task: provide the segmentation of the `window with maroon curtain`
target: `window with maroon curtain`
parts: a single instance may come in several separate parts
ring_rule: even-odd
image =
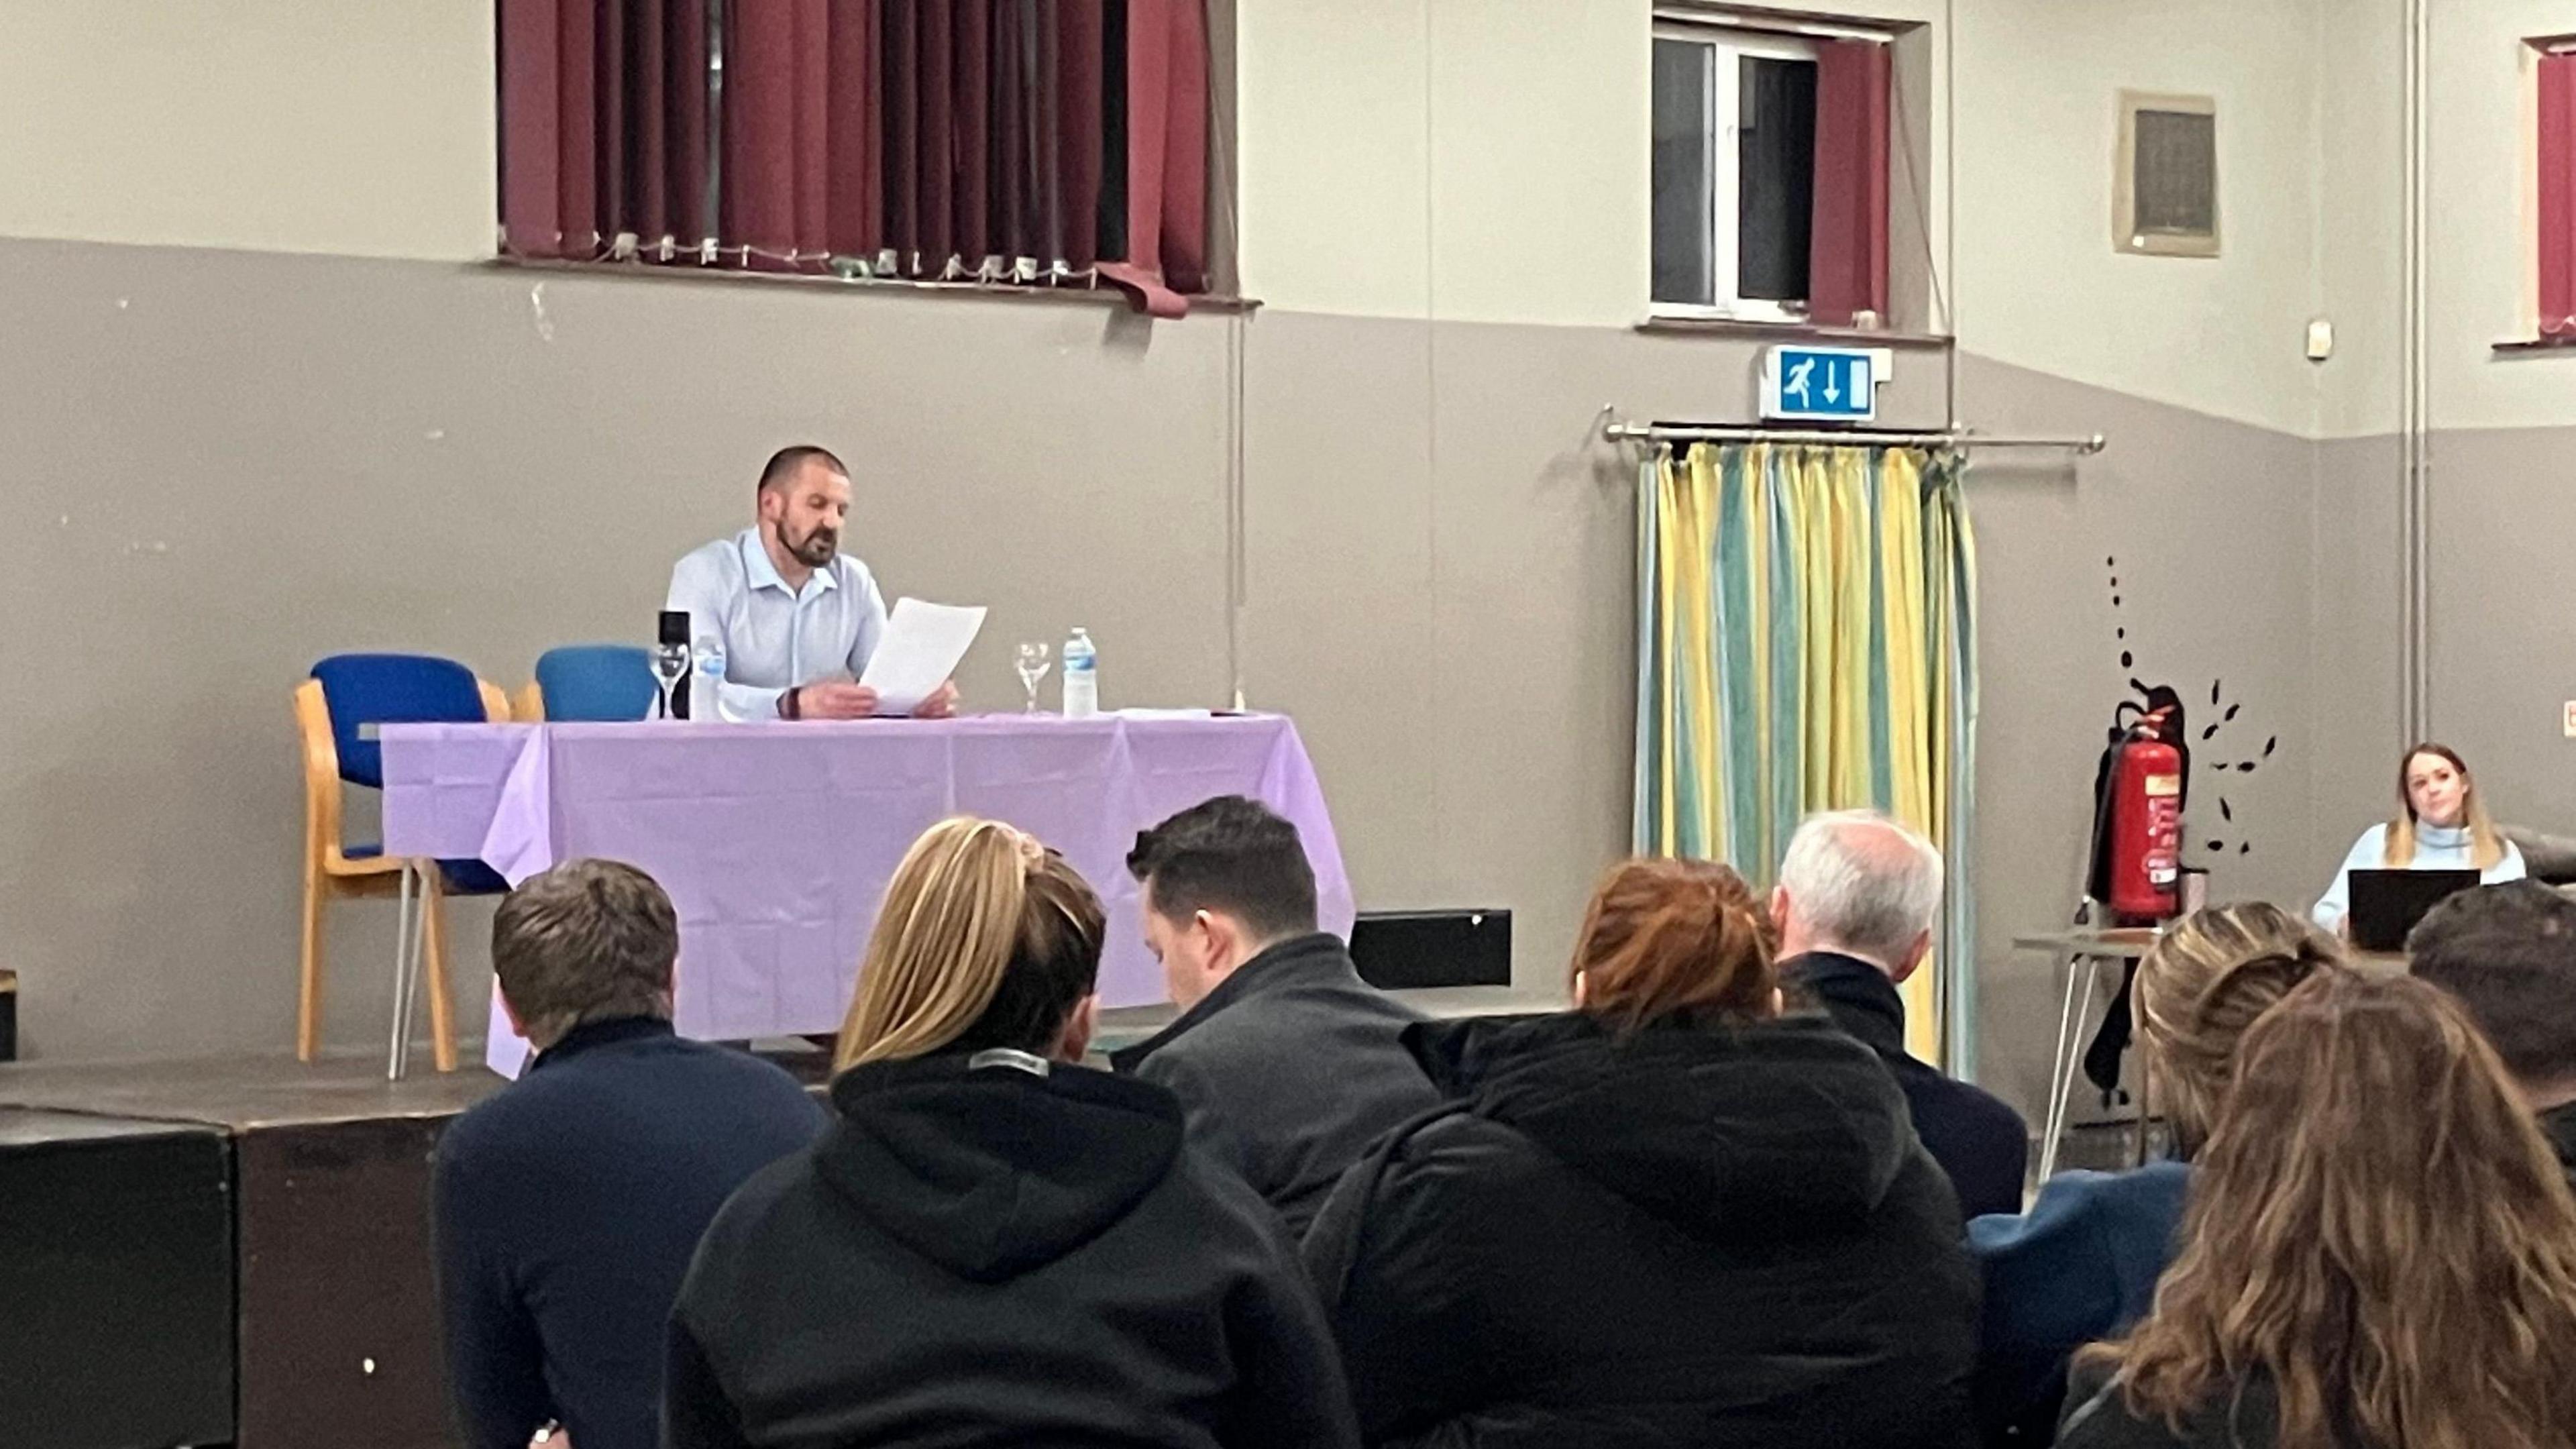
[[[1155,314],[1180,316],[1209,283],[1210,70],[1206,0],[498,0],[502,252],[516,257],[677,264],[994,284],[1115,286]]]
[[[1832,40],[1819,45],[1816,90],[1815,160],[1810,258],[1809,320],[1820,325],[1850,326],[1863,311],[1883,320],[1888,316],[1889,158],[1890,51],[1887,45],[1870,41]]]
[[[2540,336],[2550,339],[2576,339],[2576,52],[2551,52],[2540,56],[2538,80],[2538,283]]]
[[[1657,10],[1652,46],[1651,304],[1660,316],[1836,326],[1889,325],[1892,54],[1886,39],[1794,33],[1713,23],[1692,11]]]

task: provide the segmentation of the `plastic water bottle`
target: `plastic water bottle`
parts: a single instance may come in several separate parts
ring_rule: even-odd
[[[1084,628],[1074,627],[1061,652],[1063,715],[1067,718],[1089,718],[1098,714],[1098,680],[1096,647]]]
[[[724,679],[725,657],[721,640],[714,635],[700,635],[695,642],[690,680],[690,719],[707,722],[732,719],[725,711],[720,690]]]

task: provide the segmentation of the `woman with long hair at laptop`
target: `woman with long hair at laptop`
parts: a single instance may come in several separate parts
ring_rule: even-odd
[[[2311,914],[2328,931],[2344,931],[2350,907],[2351,877],[2355,870],[2477,870],[2483,885],[2525,878],[2526,866],[2518,848],[2503,837],[2488,814],[2469,770],[2455,750],[2429,741],[2411,748],[2402,759],[2397,788],[2399,809],[2389,822],[2373,825],[2359,837]]]

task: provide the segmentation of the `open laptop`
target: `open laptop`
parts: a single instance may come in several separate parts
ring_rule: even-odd
[[[2482,879],[2475,869],[2358,869],[2351,871],[2349,885],[2351,940],[2358,949],[2375,952],[2401,952],[2414,926],[2440,901],[2460,891],[2476,888]]]

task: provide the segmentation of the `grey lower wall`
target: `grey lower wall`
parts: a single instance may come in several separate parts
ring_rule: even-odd
[[[1113,703],[1222,703],[1239,672],[1250,704],[1293,712],[1320,767],[1365,906],[1508,905],[1523,984],[1559,981],[1587,885],[1629,838],[1635,458],[1597,441],[1603,403],[1637,417],[1742,417],[1760,345],[1731,339],[1268,312],[1149,325],[1111,309],[252,254],[2,242],[0,299],[0,632],[21,700],[0,719],[0,952],[22,975],[25,1047],[43,1057],[281,1048],[291,1040],[299,789],[286,698],[315,656],[354,647],[448,652],[513,687],[548,644],[642,635],[676,554],[745,520],[757,461],[791,440],[835,446],[859,473],[853,543],[894,591],[994,605],[987,645],[965,671],[970,703],[1009,706],[1008,641],[1093,627]],[[2301,895],[2323,876],[2312,795],[2325,597],[2362,579],[2323,563],[2332,550],[2312,443],[1968,357],[1957,364],[1961,414],[1994,430],[2110,433],[2101,459],[1986,454],[1970,487],[1983,550],[1985,748],[1979,786],[1983,1077],[2034,1109],[2043,1094],[2056,978],[2009,940],[2061,922],[2076,890],[2093,758],[2129,673],[2181,686],[2202,723],[2213,678],[2240,711],[2204,759],[2281,739],[2272,762],[2231,783],[2220,893]],[[360,903],[335,912],[332,1039],[360,1044],[384,1021],[391,907]],[[1896,425],[1934,425],[1947,410],[1944,354],[1901,351],[1883,412]],[[458,907],[462,1004],[479,1001],[484,907]],[[1227,521],[1237,382],[1245,480],[1240,534]],[[2215,790],[2194,801],[2194,825],[2214,835]],[[1244,598],[1228,607],[1229,557],[1240,548]]]
[[[1219,704],[1227,687],[1227,326],[1148,327],[1106,307],[816,294],[800,288],[570,277],[409,263],[61,244],[0,243],[0,614],[19,695],[0,719],[0,951],[21,975],[24,1050],[44,1057],[277,1048],[292,1043],[300,802],[288,695],[315,657],[346,649],[413,648],[455,656],[514,688],[549,644],[644,636],[678,553],[747,522],[758,463],[781,443],[823,440],[852,461],[860,487],[850,537],[890,591],[991,603],[990,641],[964,673],[970,702],[1005,708],[1018,696],[1007,643],[1085,623],[1098,634],[1112,701]],[[392,906],[361,902],[333,912],[332,1040],[373,1040],[387,1016]],[[484,906],[459,906],[463,1002],[479,1002]]]
[[[2311,849],[2323,872],[2339,862],[2361,830],[2393,811],[2398,755],[2404,748],[2402,653],[2404,627],[2403,538],[2400,527],[2403,449],[2393,436],[2327,440],[2316,447],[2315,585],[2311,779],[2316,814]]]
[[[2034,1116],[2044,1099],[2062,986],[2063,962],[2011,948],[2014,937],[2065,927],[2082,888],[2095,768],[2115,706],[2131,694],[2130,680],[2174,686],[2185,704],[2194,748],[2187,863],[2210,870],[2212,899],[2311,898],[2322,882],[2310,809],[2312,449],[2310,441],[1969,356],[1960,365],[1961,414],[1997,434],[2106,434],[2110,449],[2080,463],[2054,453],[1982,453],[1970,485],[1981,550],[1982,720],[1975,871],[1981,952],[1980,1078]],[[2253,772],[2213,769],[2253,761]]]
[[[2463,752],[2497,818],[2576,835],[2576,743],[2562,732],[2562,706],[2576,696],[2576,611],[2569,606],[2570,543],[2576,540],[2576,428],[2451,431],[2437,434],[2432,453],[2434,499],[2430,515],[2431,733]],[[2393,793],[2394,769],[2383,760],[2379,788],[2383,803]]]

